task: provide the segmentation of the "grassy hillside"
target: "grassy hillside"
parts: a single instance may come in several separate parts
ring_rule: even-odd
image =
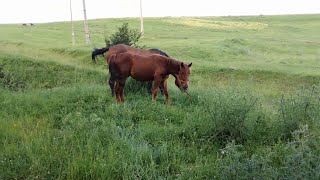
[[[101,19],[89,21],[92,41],[92,45],[86,47],[84,41],[83,22],[75,22],[76,46],[71,47],[71,26],[69,22],[38,24],[33,27],[24,27],[20,25],[0,25],[0,179],[158,179],[162,178],[171,179],[319,179],[320,145],[320,37],[318,32],[320,15],[301,15],[295,16],[217,17],[145,18],[145,34],[140,43],[149,48],[159,48],[174,58],[188,63],[193,62],[190,88],[191,100],[177,89],[170,76],[169,92],[172,104],[167,107],[163,96],[159,95],[156,104],[151,104],[151,96],[133,80],[128,80],[126,89],[125,104],[118,106],[107,85],[108,73],[104,58],[100,58],[95,66],[91,63],[90,54],[93,46],[104,47],[104,37],[109,36],[124,22],[128,22],[131,27],[139,29],[139,20],[135,18],[125,19]]]

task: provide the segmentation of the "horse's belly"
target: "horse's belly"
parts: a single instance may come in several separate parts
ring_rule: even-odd
[[[133,68],[131,71],[131,72],[130,76],[135,79],[141,81],[150,81],[154,80],[154,74],[155,74],[153,69],[151,68]]]

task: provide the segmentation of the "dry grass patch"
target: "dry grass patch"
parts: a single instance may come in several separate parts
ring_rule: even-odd
[[[237,21],[229,21],[217,20],[201,19],[185,17],[184,17],[176,19],[176,18],[165,19],[164,21],[170,23],[183,25],[193,27],[202,27],[216,29],[244,29],[259,30],[268,27],[268,24],[257,22]]]

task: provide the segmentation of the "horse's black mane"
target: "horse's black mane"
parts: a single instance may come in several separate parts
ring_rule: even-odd
[[[152,48],[154,49],[149,49],[149,51],[150,51],[163,56],[169,57],[169,55],[162,51],[158,49]]]

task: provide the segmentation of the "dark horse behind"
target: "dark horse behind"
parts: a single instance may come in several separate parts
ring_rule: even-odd
[[[166,99],[166,104],[170,103],[168,91],[167,80],[170,74],[174,76],[176,80],[175,81],[176,86],[183,92],[187,93],[188,87],[189,77],[191,70],[192,63],[188,64],[163,56],[159,55],[154,55],[146,56],[136,55],[129,53],[121,53],[119,54],[114,54],[110,57],[109,62],[109,71],[110,75],[109,84],[111,89],[114,89],[116,96],[117,103],[124,102],[124,88],[126,80],[129,76],[139,81],[154,81],[154,86],[152,92],[152,100],[154,103],[158,92],[159,86],[163,86]]]
[[[92,53],[92,59],[93,63],[96,63],[96,56],[100,55],[104,55],[106,53],[105,59],[106,59],[107,64],[109,64],[110,57],[115,54],[118,54],[127,52],[131,54],[137,55],[148,56],[155,54],[161,55],[167,57],[169,57],[170,56],[166,53],[158,49],[147,49],[149,50],[135,48],[133,47],[122,44],[116,44],[118,45],[114,45],[108,48],[100,48],[102,49],[94,48],[94,49]],[[147,87],[149,92],[151,92],[152,85],[152,81],[149,81]],[[162,86],[158,87],[160,88],[161,94],[163,94],[163,88]],[[111,89],[112,93],[113,96],[114,94],[114,93],[113,89]]]
[[[112,54],[116,54],[120,53],[127,52],[134,54],[142,55],[146,56],[147,55],[157,54],[168,57],[170,56],[166,53],[158,49],[153,48],[151,49],[146,50],[142,49],[134,48],[133,47],[122,44],[118,44],[118,45],[111,46],[110,48],[94,48],[92,52],[92,59],[93,63],[96,63],[96,57],[99,55],[104,55],[104,53],[111,51],[109,54],[110,57]]]

